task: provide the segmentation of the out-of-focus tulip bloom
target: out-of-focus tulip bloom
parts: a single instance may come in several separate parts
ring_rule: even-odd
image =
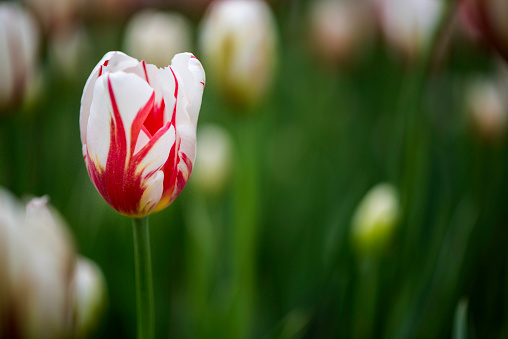
[[[0,3],[0,107],[15,103],[22,99],[28,86],[34,75],[36,67],[36,61],[39,39],[37,27],[34,20],[30,14],[17,4],[13,3]]]
[[[101,270],[95,263],[88,259],[80,256],[77,260],[74,278],[75,298],[74,302],[75,322],[75,334],[77,338],[87,338],[95,329],[106,305],[107,296],[105,279]]]
[[[75,247],[63,221],[57,211],[48,206],[47,197],[32,199],[24,209],[10,193],[0,188],[0,285],[0,338],[55,339],[72,337],[87,325],[86,321],[97,321],[96,316],[101,314],[94,311],[105,299],[105,285],[99,268],[89,261],[76,260]]]
[[[69,26],[64,29],[56,31],[50,36],[49,45],[50,56],[51,60],[58,69],[58,73],[70,79],[74,78],[81,70],[81,65],[85,63],[85,59],[89,52],[90,48],[90,41],[87,33],[83,27],[75,26]]]
[[[4,269],[0,278],[7,287],[7,293],[1,297],[7,297],[7,307],[0,322],[0,337],[15,338],[64,338],[68,336],[72,327],[71,310],[72,293],[71,282],[75,261],[73,244],[63,225],[59,216],[47,206],[47,199],[41,198],[32,200],[28,205],[25,212],[10,194],[4,191],[0,191],[0,233],[2,233],[3,245],[0,249],[1,257],[5,257],[7,265]]]
[[[233,144],[230,136],[225,129],[217,125],[209,124],[198,129],[198,137],[197,160],[192,181],[194,186],[202,192],[211,195],[215,195],[221,193],[227,185],[230,178],[233,161]]]
[[[479,137],[486,142],[495,142],[505,135],[508,121],[508,101],[506,97],[508,86],[504,85],[495,79],[478,78],[470,82],[466,92],[466,107],[472,126]]]
[[[260,0],[227,0],[223,1],[216,1],[211,4],[203,20],[200,31],[200,48],[216,82],[225,96],[231,103],[244,107],[250,106],[260,100],[267,90],[272,80],[276,61],[277,33],[274,17],[270,9],[266,3]]]
[[[508,62],[508,2],[504,0],[462,0],[460,6],[462,22],[466,28],[467,32],[471,34],[473,38],[477,38],[478,34],[480,39],[496,49],[503,58]]]
[[[124,48],[127,54],[139,59],[154,64],[159,67],[164,67],[170,64],[172,58],[175,54],[191,50],[191,28],[190,24],[186,18],[180,14],[176,13],[169,13],[147,9],[138,13],[130,20],[126,29],[124,41]]]
[[[37,16],[40,20],[45,31],[55,31],[61,29],[67,25],[72,24],[78,13],[79,5],[81,0],[24,0]]]
[[[378,14],[381,27],[387,42],[405,57],[412,59],[419,55],[428,44],[431,37],[437,26],[440,17],[444,9],[443,2],[439,0],[376,0]]]
[[[313,3],[310,14],[310,33],[309,37],[316,53],[321,57],[329,64],[347,64],[354,59],[370,45],[374,27],[372,26],[373,16],[372,7],[370,2],[359,0],[321,0]]]
[[[386,183],[382,183],[373,187],[365,196],[357,208],[353,217],[352,224],[352,231],[351,235],[354,248],[361,256],[369,256],[378,254],[384,249],[391,238],[399,218],[399,203],[397,191],[392,185]]]
[[[80,127],[83,155],[91,180],[105,201],[121,214],[132,217],[142,217],[166,207],[178,196],[188,180],[194,164],[196,144],[196,128],[205,82],[205,74],[201,64],[191,53],[181,53],[174,57],[170,66],[160,69],[155,66],[141,62],[120,52],[108,52],[93,70],[85,86],[81,102]]]

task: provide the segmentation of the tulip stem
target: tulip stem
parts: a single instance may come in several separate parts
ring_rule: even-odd
[[[149,232],[148,217],[142,218],[132,218],[133,223],[134,243],[135,261],[136,283],[137,311],[137,339],[152,339],[154,332],[154,324],[153,320],[154,316],[152,276],[150,245]]]

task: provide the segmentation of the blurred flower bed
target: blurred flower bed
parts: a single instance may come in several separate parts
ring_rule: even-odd
[[[52,205],[66,222],[56,222],[66,238],[67,270],[74,277],[83,261],[94,274],[82,284],[54,278],[55,263],[25,259],[27,264],[16,263],[27,275],[9,273],[13,258],[38,258],[37,252],[4,250],[19,243],[52,258],[51,250],[34,235],[9,237],[12,227],[37,225],[10,194],[2,191],[0,205],[0,338],[65,337],[74,336],[135,338],[136,312],[131,222],[108,207],[89,180],[80,142],[79,115],[83,87],[93,68],[106,52],[116,50],[161,67],[169,65],[175,53],[190,51],[203,63],[207,79],[197,127],[197,156],[189,184],[170,207],[151,216],[156,338],[359,338],[508,337],[508,208],[508,143],[505,135],[508,122],[508,7],[504,0],[400,0],[242,1],[110,0],[106,1],[30,0],[0,2],[0,186],[18,198],[47,196],[36,203]],[[67,293],[65,307],[34,297],[19,307],[15,290],[2,289],[16,281],[37,281],[41,275],[43,284],[31,283],[35,296],[61,283]],[[64,315],[53,318],[55,333],[32,334],[53,312],[40,312],[40,308]],[[77,327],[88,324],[79,334]]]

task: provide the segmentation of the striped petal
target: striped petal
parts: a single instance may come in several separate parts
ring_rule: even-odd
[[[99,62],[94,68],[85,85],[81,101],[80,120],[81,143],[86,144],[86,139],[87,127],[93,95],[95,84],[99,76],[108,73],[118,71],[134,66],[139,62],[135,59],[128,56],[121,52],[108,52]]]

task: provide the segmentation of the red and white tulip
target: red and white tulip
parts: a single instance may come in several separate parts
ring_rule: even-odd
[[[94,69],[85,86],[81,102],[80,125],[83,154],[90,178],[101,195],[109,205],[123,215],[139,218],[166,207],[174,201],[187,183],[193,167],[196,149],[196,128],[205,82],[205,74],[201,64],[191,53],[183,53],[175,55],[170,66],[161,69],[128,56],[121,52],[108,52]]]

